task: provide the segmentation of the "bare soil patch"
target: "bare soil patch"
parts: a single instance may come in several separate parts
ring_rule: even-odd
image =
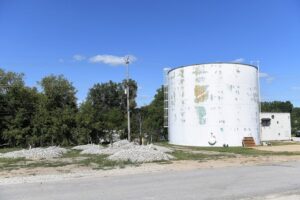
[[[73,178],[95,176],[103,177],[108,176],[148,173],[168,171],[176,171],[200,169],[211,168],[217,168],[239,166],[247,166],[256,165],[275,164],[285,162],[300,161],[300,153],[295,154],[300,151],[300,144],[294,145],[268,146],[256,147],[252,149],[242,148],[228,148],[224,149],[220,148],[211,149],[203,148],[196,148],[172,146],[167,146],[174,151],[172,155],[178,159],[163,161],[138,164],[138,165],[122,163],[111,163],[112,161],[107,160],[105,156],[101,155],[83,155],[77,150],[71,150],[61,157],[44,160],[21,160],[17,161],[9,160],[15,166],[7,168],[3,167],[0,171],[0,184],[10,184],[30,182],[40,182],[60,180],[68,178]]]
[[[21,168],[9,171],[0,171],[0,184],[9,184],[29,182],[40,182],[60,180],[68,178],[72,178],[96,176],[102,177],[135,174],[150,173],[168,171],[178,171],[199,169],[214,168],[218,168],[238,166],[247,166],[256,165],[273,164],[291,161],[300,161],[300,156],[246,156],[240,155],[236,157],[224,158],[216,160],[194,161],[196,160],[181,160],[173,161],[169,163],[144,163],[138,166],[127,166],[124,168],[116,168],[108,170],[94,170],[92,166],[87,166],[69,165],[58,167],[44,168],[46,167],[28,168]]]
[[[300,144],[294,144],[292,145],[288,145],[272,146],[259,146],[255,147],[255,149],[260,150],[266,151],[279,152],[300,152]]]

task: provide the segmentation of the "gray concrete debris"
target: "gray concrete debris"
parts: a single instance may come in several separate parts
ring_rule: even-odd
[[[86,145],[87,148],[82,151],[81,154],[98,154],[111,155],[107,158],[111,160],[117,160],[126,161],[128,160],[132,162],[147,162],[163,160],[168,160],[173,159],[173,156],[172,156],[166,153],[172,153],[172,150],[168,148],[156,145],[152,145],[143,146],[133,143],[131,143],[126,140],[122,140],[112,144],[105,148],[101,146],[95,145],[94,146],[90,145]]]
[[[57,157],[61,157],[62,155],[68,151],[67,149],[55,146],[51,146],[47,148],[41,148],[23,149],[18,151],[14,151],[1,154],[0,153],[0,157],[5,158],[18,158],[37,159],[49,159]]]
[[[92,144],[88,144],[84,145],[79,145],[72,148],[74,150],[84,150],[94,148],[99,148],[97,147],[101,148],[101,146],[100,145]]]
[[[81,154],[103,154],[102,152],[104,148],[103,146],[97,145],[88,145],[90,146],[86,146],[80,153]]]
[[[116,161],[129,161],[139,163],[149,162],[156,161],[169,160],[174,158],[174,157],[170,155],[165,153],[158,150],[153,149],[146,146],[141,146],[134,148],[125,150],[121,150],[108,157],[108,159]]]

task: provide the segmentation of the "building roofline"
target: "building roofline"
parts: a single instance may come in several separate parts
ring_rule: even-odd
[[[201,63],[197,64],[185,65],[173,68],[168,71],[168,73],[174,70],[182,68],[189,67],[197,65],[201,65],[214,64],[235,64],[247,66],[253,67],[257,69],[258,71],[258,67],[254,65],[242,63],[230,62],[212,62],[208,63]]]

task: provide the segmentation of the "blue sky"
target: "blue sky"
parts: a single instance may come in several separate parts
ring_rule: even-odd
[[[100,56],[105,55],[119,56],[132,55],[137,59],[130,67],[131,77],[137,81],[140,88],[138,99],[139,105],[143,105],[151,101],[156,90],[163,82],[163,68],[198,63],[221,61],[232,61],[238,59],[246,63],[256,60],[260,60],[261,76],[261,93],[263,100],[291,100],[295,106],[300,106],[300,1],[286,0],[228,0],[224,1],[214,0],[201,1],[197,0],[178,1],[164,0],[108,0],[104,1],[82,0],[38,0],[32,1],[0,0],[0,67],[8,70],[25,73],[25,80],[28,85],[33,86],[43,77],[50,74],[62,74],[74,84],[78,91],[77,96],[80,101],[84,100],[90,87],[96,83],[110,80],[121,81],[125,75],[125,67],[106,64],[102,61],[112,62],[112,58]]]

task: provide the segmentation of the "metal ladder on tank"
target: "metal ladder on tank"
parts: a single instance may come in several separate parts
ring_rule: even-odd
[[[164,127],[167,128],[168,126],[168,73],[171,68],[164,68],[164,82],[163,86],[164,98]]]

